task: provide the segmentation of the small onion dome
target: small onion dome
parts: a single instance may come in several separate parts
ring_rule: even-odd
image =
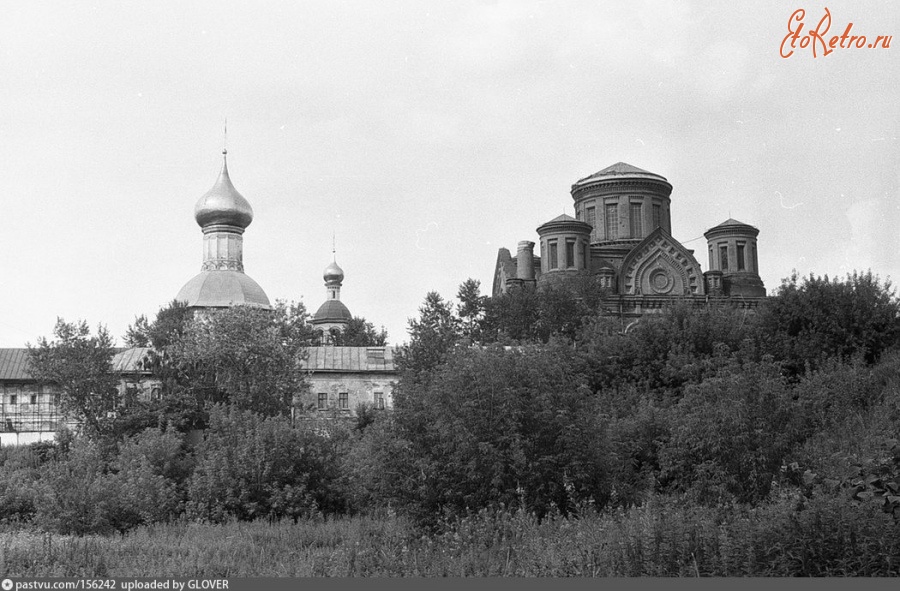
[[[223,156],[223,166],[220,175],[212,188],[199,199],[195,207],[195,219],[202,228],[211,225],[225,225],[234,226],[244,229],[252,222],[253,212],[249,202],[235,189],[228,174],[226,157]]]
[[[349,322],[352,318],[350,311],[340,300],[332,299],[324,302],[317,311],[313,317],[313,323],[334,322]]]
[[[326,285],[340,285],[344,278],[343,270],[338,266],[336,262],[332,262],[325,268],[323,276]]]
[[[176,296],[176,300],[184,302],[190,307],[213,308],[237,305],[248,305],[257,306],[267,309],[271,308],[269,300],[262,288],[251,278],[242,272],[231,270],[217,270],[213,271],[203,271],[186,283]]]

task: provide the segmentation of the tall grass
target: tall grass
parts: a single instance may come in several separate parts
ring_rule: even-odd
[[[442,532],[426,534],[401,517],[353,517],[273,522],[231,522],[219,526],[184,522],[140,527],[122,536],[107,537],[17,533],[0,534],[0,571],[12,576],[108,577],[115,576],[243,577],[252,576],[300,577],[319,576],[556,576],[895,576],[900,575],[900,526],[872,505],[853,506],[837,496],[808,499],[787,496],[754,509],[735,507],[703,508],[660,496],[641,507],[598,514],[589,509],[579,518],[552,514],[541,520],[521,511],[483,511],[448,524]]]

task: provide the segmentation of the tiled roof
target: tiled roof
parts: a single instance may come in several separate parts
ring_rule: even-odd
[[[354,347],[320,346],[308,348],[309,357],[303,362],[303,367],[309,371],[319,372],[396,372],[393,347]]]
[[[28,358],[28,348],[0,348],[0,380],[33,381],[32,376],[27,372]],[[119,349],[112,358],[112,366],[114,371],[118,373],[128,373],[140,371],[138,363],[149,350],[148,348]]]
[[[135,347],[120,351],[113,356],[111,363],[114,372],[121,373],[134,373],[138,372],[145,373],[150,373],[149,371],[142,369],[139,365],[144,356],[151,350],[149,347]]]
[[[31,376],[27,373],[28,355],[28,348],[0,348],[0,380],[32,380]]]
[[[311,371],[334,372],[396,372],[393,347],[348,347],[320,346],[308,348],[309,356],[303,363],[304,368]],[[27,371],[28,348],[0,348],[0,380],[14,380],[29,381],[34,380]],[[146,348],[130,348],[117,351],[112,360],[113,370],[117,373],[149,372],[140,368],[139,363],[150,349]]]

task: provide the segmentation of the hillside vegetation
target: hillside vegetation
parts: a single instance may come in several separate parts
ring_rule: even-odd
[[[391,412],[361,407],[352,423],[328,419],[291,421],[283,409],[292,374],[248,357],[242,373],[221,368],[214,328],[177,327],[157,360],[157,371],[171,379],[165,401],[120,425],[101,426],[92,437],[61,436],[56,443],[1,451],[0,477],[0,569],[15,575],[133,575],[150,571],[183,576],[320,575],[787,576],[900,575],[900,303],[890,287],[868,272],[840,279],[791,277],[757,310],[679,304],[632,324],[600,315],[598,290],[586,280],[574,290],[523,291],[493,299],[482,297],[474,280],[463,283],[456,303],[428,293],[400,356],[401,372]],[[286,315],[279,331],[262,331],[268,348],[295,347],[307,336],[301,312]],[[204,441],[189,446],[182,432],[198,425],[206,427]],[[252,315],[238,311],[224,326],[233,332]],[[206,339],[189,360],[180,355],[201,336]]]

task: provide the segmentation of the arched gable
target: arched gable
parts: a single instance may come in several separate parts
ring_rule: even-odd
[[[660,226],[655,230],[626,255],[620,271],[620,279],[621,293],[628,295],[651,295],[674,296],[701,295],[705,293],[702,273],[699,264],[690,252]]]

